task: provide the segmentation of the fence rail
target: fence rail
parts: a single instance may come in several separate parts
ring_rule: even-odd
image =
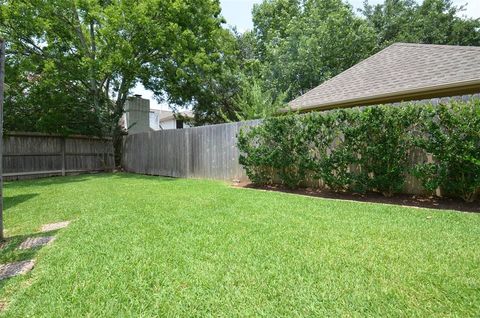
[[[103,139],[99,138],[83,136],[73,136],[65,137],[58,135],[52,135],[36,133],[7,133],[3,139],[3,176],[6,180],[34,178],[59,175],[66,176],[64,175],[90,172],[111,170],[114,166],[114,155],[112,140],[108,138]]]

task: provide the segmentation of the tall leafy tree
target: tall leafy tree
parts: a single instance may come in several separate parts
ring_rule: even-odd
[[[255,4],[252,11],[252,17],[254,25],[254,33],[257,40],[257,54],[260,59],[264,61],[270,58],[269,52],[269,47],[288,37],[290,27],[301,14],[301,0],[266,0],[259,4]]]
[[[198,80],[203,72],[208,73],[221,63],[220,38],[224,33],[218,0],[146,0],[142,1],[130,0],[0,0],[0,36],[6,37],[8,54],[7,76],[10,86],[6,102],[6,126],[11,129],[28,128],[42,131],[65,133],[113,134],[119,145],[121,129],[118,123],[124,111],[124,105],[130,89],[140,81],[147,87],[154,87],[158,96],[179,96],[178,91],[187,87],[189,96],[204,83]]]
[[[260,44],[259,58],[263,63],[262,76],[268,88],[273,89],[279,94],[288,91],[288,99],[292,99],[351,66],[371,54],[375,43],[373,28],[368,25],[363,19],[355,15],[351,7],[340,0],[311,0],[299,1],[277,0],[266,0],[253,9],[255,28],[255,34]]]
[[[234,96],[239,92],[240,78],[240,65],[237,60],[238,48],[234,35],[228,29],[219,29],[209,41],[210,46],[193,48],[195,55],[185,51],[174,52],[181,55],[176,59],[182,64],[175,63],[162,68],[157,68],[151,80],[147,83],[146,87],[156,92],[158,96],[164,96],[172,108],[181,107],[187,107],[193,110],[195,117],[194,124],[201,124],[223,122],[221,112],[231,114],[234,109]],[[166,72],[168,76],[161,75]],[[192,42],[196,40],[192,38]]]
[[[472,45],[476,46],[480,45],[480,19],[467,18],[461,14],[466,9],[462,6],[455,6],[451,0],[426,0],[419,2],[412,0],[385,0],[382,4],[370,5],[366,0],[362,12],[371,26],[375,29],[377,36],[377,48],[381,49],[395,42],[403,42],[433,44],[468,45]]]
[[[287,93],[286,92],[275,97],[272,90],[265,90],[258,79],[247,77],[243,79],[240,91],[234,100],[235,106],[234,116],[224,116],[224,121],[240,121],[256,119],[262,119],[274,116],[281,109],[287,106],[285,101]]]

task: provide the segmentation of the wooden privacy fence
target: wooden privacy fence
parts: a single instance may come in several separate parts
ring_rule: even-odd
[[[64,137],[57,135],[51,135],[36,133],[7,133],[3,139],[3,176],[6,180],[34,178],[59,175],[66,176],[64,175],[90,172],[112,170],[114,166],[114,157],[113,144],[111,139],[107,138],[102,139],[93,137],[79,136],[74,136]]]
[[[247,178],[243,168],[238,162],[239,154],[237,146],[237,135],[242,127],[258,125],[260,121],[247,121],[209,126],[189,128],[178,130],[166,130],[128,135],[124,139],[122,163],[125,170],[131,172],[152,175],[175,177],[216,179],[225,180],[243,180]]]

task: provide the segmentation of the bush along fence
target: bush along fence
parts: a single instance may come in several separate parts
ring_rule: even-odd
[[[238,137],[238,146],[241,153],[240,161],[251,181],[257,184],[280,184],[292,188],[315,185],[337,191],[347,191],[363,193],[370,191],[381,193],[387,197],[405,191],[406,181],[413,176],[418,180],[426,192],[461,198],[470,203],[478,197],[480,190],[480,98],[467,101],[454,101],[436,106],[428,105],[403,104],[399,106],[374,106],[361,109],[340,110],[302,115],[292,115],[267,119],[261,125],[242,131]]]

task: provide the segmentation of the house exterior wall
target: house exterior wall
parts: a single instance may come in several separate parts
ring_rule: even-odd
[[[149,118],[150,121],[149,122],[150,128],[155,131],[157,131],[161,129],[160,124],[159,113],[154,111],[150,111]]]
[[[418,104],[430,104],[437,105],[453,101],[465,101],[465,102],[475,98],[480,99],[480,93],[477,93],[473,94],[464,95],[456,96],[438,97],[436,98],[419,100],[415,101],[413,101],[413,103]],[[393,105],[401,105],[401,103],[396,103]]]
[[[176,120],[174,119],[170,119],[172,120],[161,121],[160,124],[161,129],[165,130],[176,129],[177,129]],[[184,123],[184,128],[188,128],[190,127],[188,124]]]
[[[392,107],[401,106],[407,103],[418,105],[423,105],[430,104],[435,106],[446,103],[454,101],[462,101],[466,102],[472,99],[480,99],[480,93],[474,93],[476,94],[461,95],[457,96],[435,97],[437,98],[423,99],[410,101],[406,101],[390,103],[378,104],[371,105],[361,104],[356,104],[347,108],[358,108],[363,109],[366,107],[373,107],[381,105],[392,106]],[[324,109],[326,110],[320,109],[310,109],[306,111],[300,112],[303,114],[314,112],[329,112],[334,111],[342,108],[341,108]]]
[[[161,129],[165,130],[176,129],[176,120],[167,120],[169,121],[164,121],[160,122],[160,125]]]

